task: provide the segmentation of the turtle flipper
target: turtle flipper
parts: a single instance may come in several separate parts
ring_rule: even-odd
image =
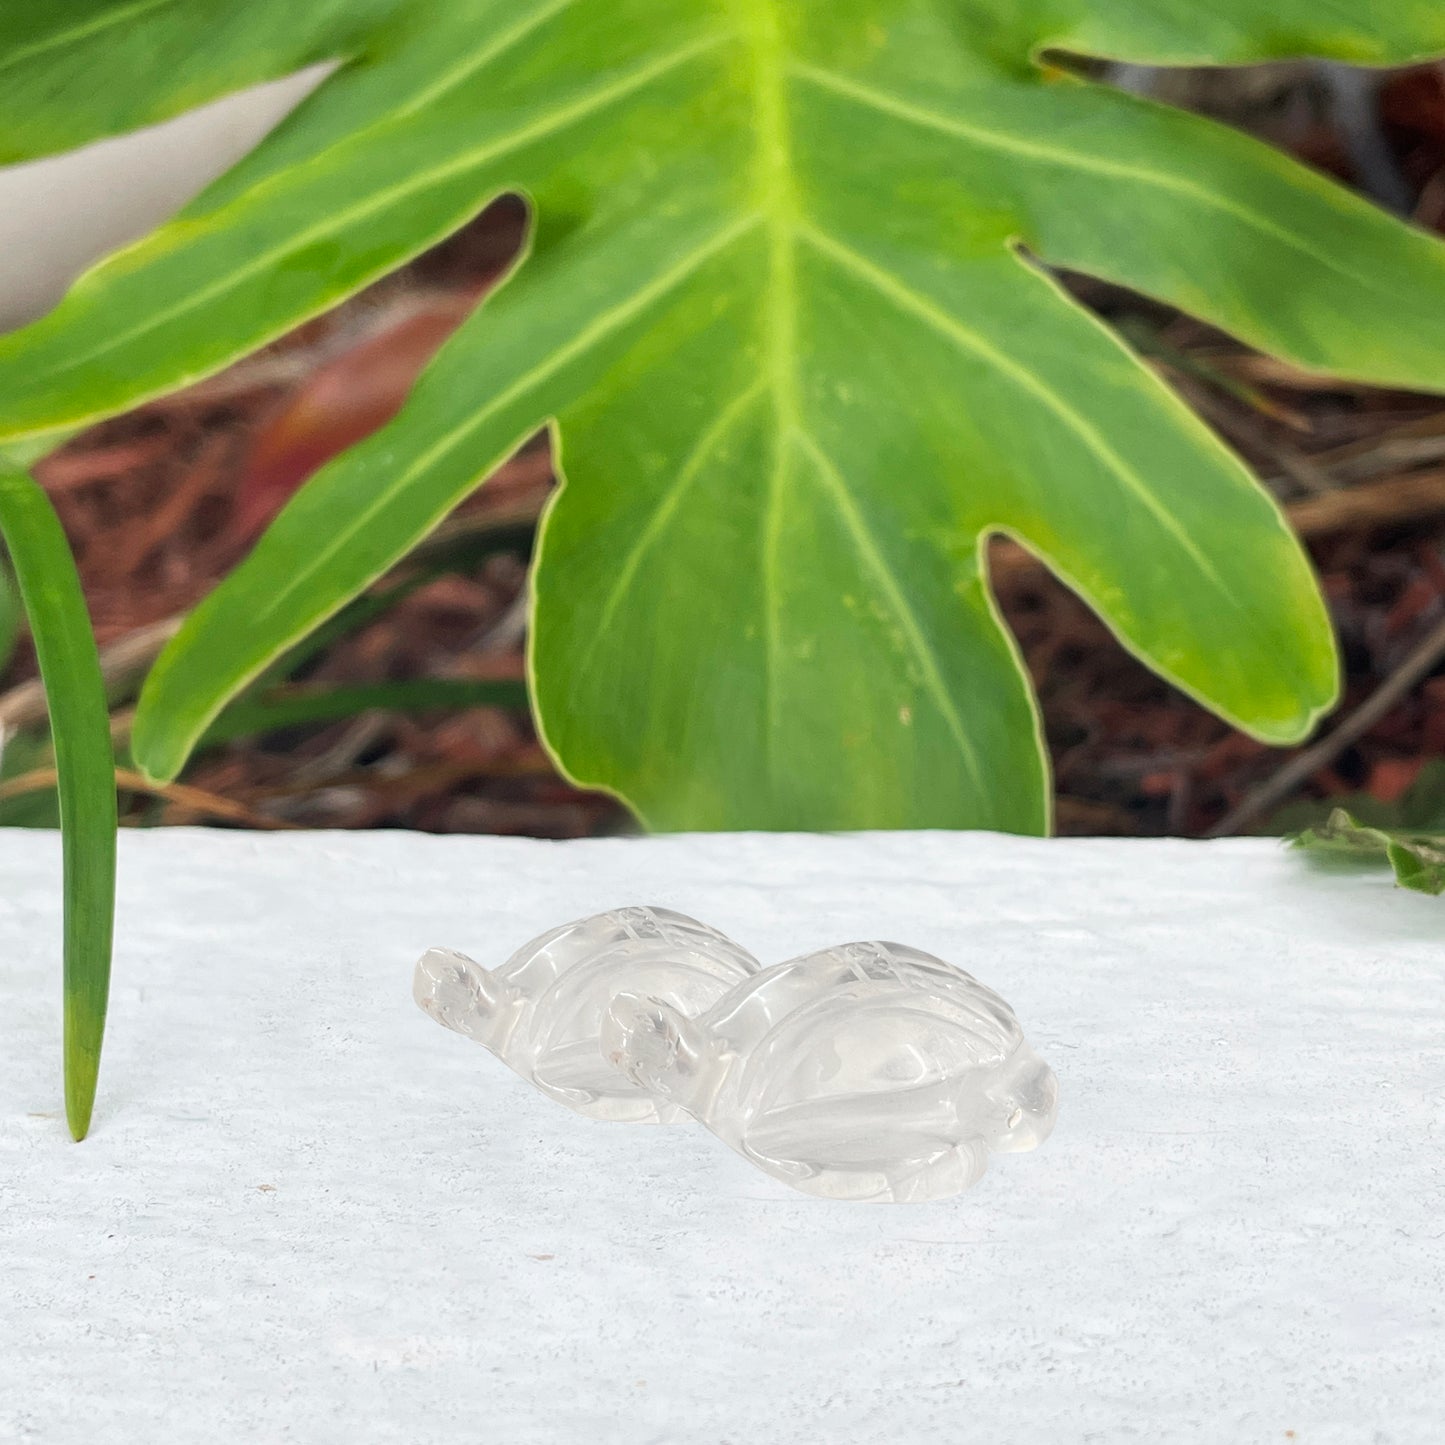
[[[932,1141],[932,1147],[920,1148],[915,1157],[882,1162],[830,1160],[824,1167],[811,1158],[788,1159],[761,1155],[749,1146],[740,1151],[766,1173],[800,1191],[823,1198],[860,1203],[923,1203],[948,1198],[972,1187],[985,1174],[990,1154],[985,1140],[972,1136],[957,1141]]]
[[[709,1080],[704,1037],[695,1022],[671,1004],[655,997],[624,991],[613,996],[601,1023],[600,1043],[603,1054],[611,1064],[651,1095],[692,1112]]]
[[[985,1095],[986,1103],[981,1131],[995,1152],[1022,1152],[1034,1149],[1044,1142],[1052,1131],[1058,1107],[1058,1087],[1056,1078],[1049,1066],[1026,1044],[1021,1044],[991,1082]]]
[[[443,1026],[479,1042],[486,1042],[497,1019],[509,1002],[509,990],[488,970],[460,952],[444,948],[430,948],[417,962],[414,973],[413,995],[418,1007]]]
[[[922,1202],[948,1197],[974,1185],[987,1170],[989,1144],[939,1098],[934,1109],[898,1110],[896,1096],[882,1095],[822,1098],[769,1110],[752,1119],[728,1142],[765,1172],[799,1190],[821,1197],[859,1202]]]

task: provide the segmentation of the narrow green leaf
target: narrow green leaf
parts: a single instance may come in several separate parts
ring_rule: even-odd
[[[1435,895],[1445,892],[1445,835],[1418,833],[1372,827],[1362,824],[1343,808],[1334,808],[1324,824],[1303,830],[1289,840],[1293,846],[1332,857],[1377,862],[1388,861],[1401,885],[1414,891]]]
[[[428,580],[425,575],[419,574],[391,587],[379,588],[358,595],[323,623],[298,640],[294,646],[278,654],[255,678],[244,701],[250,701],[253,694],[295,678],[311,662],[325,653],[335,642],[367,626]]]
[[[252,685],[252,692],[292,678],[341,638],[360,630],[445,572],[474,567],[483,559],[507,551],[525,559],[533,548],[537,522],[506,517],[499,519],[474,519],[451,535],[441,532],[415,550],[408,560],[408,576],[360,594],[263,669]]]
[[[421,679],[352,686],[324,687],[291,687],[237,702],[225,710],[204,735],[201,745],[211,745],[282,729],[337,721],[371,710],[414,712],[459,710],[484,706],[522,708],[527,706],[526,684],[508,680]]]
[[[108,999],[114,906],[117,808],[113,756],[105,692],[89,616],[66,538],[50,502],[39,486],[26,474],[0,464],[0,527],[8,546],[29,621],[49,705],[59,786],[64,876],[64,1065],[66,1112],[72,1134],[78,1141],[88,1132],[94,1102]]]

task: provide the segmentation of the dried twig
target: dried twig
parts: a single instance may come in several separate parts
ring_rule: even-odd
[[[408,798],[429,792],[445,790],[468,782],[544,778],[554,776],[554,767],[545,754],[539,749],[519,751],[511,756],[434,763],[412,768],[394,777],[380,776],[375,768],[351,767],[320,782],[296,783],[293,778],[283,783],[253,789],[249,795],[257,802],[269,802],[308,796],[319,791],[343,788],[358,788],[377,798]]]
[[[190,811],[239,823],[255,829],[290,829],[296,825],[267,817],[235,801],[186,784],[152,782],[139,773],[128,769],[116,769],[116,785],[124,790],[157,797]],[[58,780],[56,768],[48,767],[35,769],[0,783],[0,801],[55,787]]]
[[[153,661],[181,625],[182,617],[174,616],[135,630],[103,649],[100,655],[102,676],[108,686],[114,686],[134,676]],[[44,689],[37,678],[15,686],[0,697],[0,729],[5,731],[43,724],[47,716]]]
[[[1307,371],[1291,363],[1265,354],[1243,351],[1205,350],[1203,354],[1219,368],[1253,383],[1320,395],[1361,395],[1371,391],[1368,385],[1351,379],[1327,376]]]
[[[1422,416],[1417,415],[1384,431],[1372,430],[1366,435],[1312,454],[1311,460],[1346,481],[1359,481],[1445,459],[1445,412],[1431,411]]]
[[[114,445],[64,448],[39,463],[36,473],[51,497],[71,490],[101,482],[110,482],[127,473],[165,459],[175,446],[174,437],[165,431]]]
[[[1371,696],[1322,739],[1293,757],[1210,830],[1206,836],[1216,837],[1234,833],[1283,800],[1383,718],[1445,655],[1445,619],[1439,621],[1397,666]]]
[[[1365,485],[1351,486],[1325,495],[1301,499],[1286,508],[1291,524],[1302,537],[1310,538],[1350,529],[1421,522],[1445,515],[1445,468],[1401,475]]]

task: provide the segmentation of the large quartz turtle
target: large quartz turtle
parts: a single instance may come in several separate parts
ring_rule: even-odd
[[[416,963],[414,999],[435,1021],[481,1044],[550,1097],[592,1118],[639,1122],[675,1122],[688,1116],[667,1098],[640,1087],[608,1064],[598,1043],[602,1019],[613,997],[622,989],[640,990],[681,1015],[699,1014],[761,968],[757,960],[722,933],[685,915],[660,907],[627,907],[559,926],[530,941],[493,972],[453,949],[432,948]]]
[[[766,1172],[805,1192],[841,1199],[914,1201],[940,1198],[967,1188],[983,1174],[990,1151],[1030,1150],[1048,1136],[1057,1110],[1054,1074],[1026,1043],[1016,1016],[1004,1000],[969,974],[926,953],[897,943],[861,942],[823,950],[777,965],[741,983],[699,1017],[634,985],[614,999],[602,1027],[602,1045],[612,1063],[643,1089],[686,1111]]]

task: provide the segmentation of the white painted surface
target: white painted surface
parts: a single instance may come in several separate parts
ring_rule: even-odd
[[[1436,1445],[1445,1425],[1445,908],[1374,875],[1323,877],[1269,843],[1032,842],[979,836],[751,837],[562,844],[390,834],[281,836],[171,832],[124,836],[120,941],[102,1102],[90,1141],[70,1145],[57,1109],[56,846],[47,836],[0,834],[0,1439],[83,1444],[508,1442],[1163,1442]],[[767,959],[854,936],[898,936],[973,968],[1008,997],[1062,1082],[1058,1132],[1039,1153],[998,1158],[977,1190],[945,1204],[887,1208],[833,1204],[786,1193],[700,1130],[605,1126],[566,1113],[416,1010],[407,997],[414,955],[436,940],[493,960],[547,924],[626,901],[657,901],[711,920]]]
[[[144,234],[178,210],[210,182],[247,153],[334,68],[324,65],[224,98],[162,124],[37,161],[0,168],[0,332],[21,325],[54,306],[74,278],[103,255]]]

